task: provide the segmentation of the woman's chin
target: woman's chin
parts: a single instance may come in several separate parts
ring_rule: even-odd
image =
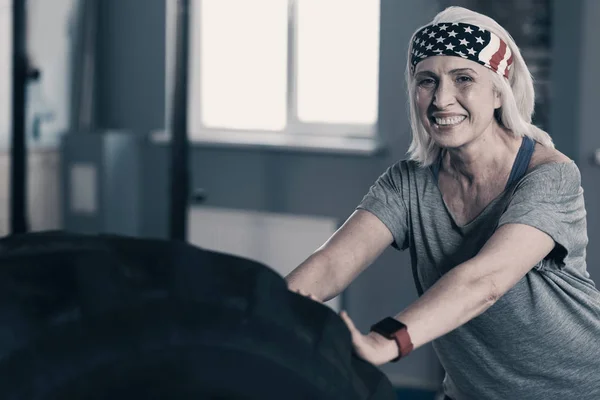
[[[465,144],[466,140],[462,135],[456,135],[440,134],[436,132],[430,135],[434,141],[439,147],[444,148],[456,148],[460,147]]]
[[[458,147],[464,144],[466,140],[465,133],[464,129],[457,129],[463,124],[462,123],[452,126],[438,126],[437,124],[433,124],[429,127],[428,132],[437,145],[441,147]]]

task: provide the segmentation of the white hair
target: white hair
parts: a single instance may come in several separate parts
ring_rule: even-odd
[[[432,22],[426,25],[442,23],[467,23],[481,27],[492,32],[505,42],[512,52],[513,62],[508,79],[489,69],[493,76],[492,80],[495,88],[501,96],[502,105],[500,109],[496,110],[495,116],[498,123],[507,129],[516,137],[528,136],[543,145],[554,148],[554,144],[549,134],[531,123],[535,104],[535,96],[532,76],[512,36],[492,18],[465,8],[453,6],[447,8],[435,16]],[[416,87],[414,78],[411,68],[411,54],[414,37],[424,26],[416,30],[413,34],[409,43],[406,77],[409,100],[409,113],[412,132],[412,141],[408,151],[410,159],[418,162],[423,166],[429,166],[436,160],[441,149],[431,138],[425,129],[418,115],[416,104]]]

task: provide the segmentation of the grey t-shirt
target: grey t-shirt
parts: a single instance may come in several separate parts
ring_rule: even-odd
[[[419,294],[431,287],[444,273],[475,255],[500,225],[511,223],[528,224],[550,235],[556,243],[555,249],[491,307],[479,316],[433,342],[433,346],[446,372],[444,387],[446,394],[455,400],[475,399],[480,400],[549,400],[553,399],[600,400],[600,294],[586,269],[586,248],[587,242],[586,216],[580,173],[575,163],[549,163],[535,167],[519,180],[510,185],[473,220],[464,226],[457,225],[445,205],[432,171],[411,161],[401,161],[390,167],[373,185],[357,208],[369,211],[378,217],[393,233],[395,247],[400,250],[409,249],[415,282]]]

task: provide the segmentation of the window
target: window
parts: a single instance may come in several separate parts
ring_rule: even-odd
[[[270,133],[280,136],[323,136],[367,138],[375,135],[378,109],[379,23],[380,4],[378,0],[193,0],[191,4],[190,32],[188,114],[190,136],[192,140],[235,132],[249,135],[253,132]]]
[[[193,90],[190,95],[190,116],[199,115],[199,122],[193,118],[193,133],[203,127],[258,130],[282,130],[286,124],[286,91],[287,73],[286,69],[288,4],[281,0],[256,0],[250,1],[228,0],[202,0],[192,5],[193,20],[190,40],[193,44],[190,52],[192,68]]]
[[[5,142],[10,135],[11,121],[12,70],[12,0],[0,0],[0,138],[0,142]]]

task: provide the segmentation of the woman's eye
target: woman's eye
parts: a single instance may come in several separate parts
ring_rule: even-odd
[[[471,77],[467,76],[459,76],[457,79],[458,82],[462,83],[471,82],[473,81]]]
[[[426,78],[419,81],[419,86],[423,86],[427,87],[430,86],[435,85],[435,81],[434,80],[430,78]]]

